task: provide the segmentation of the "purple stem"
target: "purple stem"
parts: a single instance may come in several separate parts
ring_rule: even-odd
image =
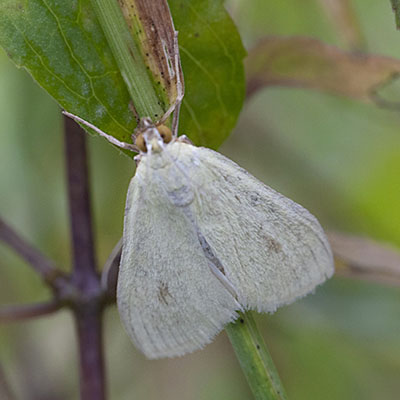
[[[80,394],[82,400],[103,400],[106,398],[104,365],[102,339],[102,307],[93,303],[92,306],[88,306],[84,308],[80,308],[76,310],[75,317],[79,345],[80,369]]]
[[[63,280],[61,272],[56,267],[53,262],[46,257],[38,250],[32,246],[14,231],[4,220],[0,218],[0,239],[10,247],[29,264],[32,266],[47,283],[54,288],[57,288],[59,282],[55,282],[59,279]]]
[[[18,321],[23,319],[32,318],[49,314],[54,312],[61,308],[62,303],[56,299],[45,303],[30,304],[22,305],[16,305],[4,306],[0,308],[0,321],[1,323]]]
[[[80,292],[80,302],[74,306],[74,311],[77,331],[80,361],[80,391],[82,400],[105,400],[105,379],[102,340],[102,313],[104,305],[104,295],[101,288],[99,275],[96,270],[90,202],[90,192],[87,162],[86,139],[86,133],[73,121],[64,116],[66,157],[71,229],[71,234],[73,250],[73,270],[71,279]]]
[[[67,167],[68,192],[70,211],[71,231],[73,250],[73,276],[74,280],[81,288],[85,288],[90,284],[96,286],[98,279],[96,268],[91,217],[89,180],[87,163],[86,134],[74,121],[64,116],[65,129],[66,133],[65,140]]]

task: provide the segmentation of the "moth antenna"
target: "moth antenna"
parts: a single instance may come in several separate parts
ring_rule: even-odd
[[[64,110],[61,112],[66,116],[92,129],[111,143],[123,149],[135,152],[140,152],[138,148],[135,145],[128,143],[120,141],[112,136],[104,132],[94,125],[83,119],[78,116],[75,115]]]

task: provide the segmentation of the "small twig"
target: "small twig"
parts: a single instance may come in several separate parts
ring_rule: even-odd
[[[328,236],[335,257],[336,265],[336,275],[372,281],[396,286],[400,286],[400,251],[394,247],[388,244],[379,242],[366,238],[346,234],[330,232]]]
[[[63,276],[62,272],[56,268],[55,264],[38,250],[31,245],[16,233],[5,221],[0,218],[0,240],[4,241],[9,246],[31,266],[35,269],[44,280],[47,283],[54,288],[58,287],[57,279]]]
[[[57,300],[47,302],[34,304],[20,305],[16,305],[4,306],[0,308],[0,322],[2,323],[18,321],[24,319],[33,318],[42,316],[50,314],[58,310],[62,307],[62,302]]]

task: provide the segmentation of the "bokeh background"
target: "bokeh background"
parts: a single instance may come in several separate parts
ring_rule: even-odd
[[[267,184],[303,205],[319,218],[323,227],[375,238],[400,246],[400,112],[386,110],[343,98],[305,90],[273,88],[259,92],[246,103],[236,129],[220,150]],[[258,322],[275,361],[290,399],[358,400],[399,399],[400,388],[400,289],[334,277],[310,296],[269,316],[258,315]],[[0,211],[2,216],[26,238],[67,270],[70,263],[69,225],[66,197],[62,125],[59,107],[24,71],[17,70],[2,52],[0,58]],[[105,346],[110,399],[204,399],[235,400],[250,399],[251,395],[225,333],[202,351],[177,359],[148,362],[131,344],[121,326],[115,307],[110,307],[105,314]],[[18,399],[78,399],[78,379],[76,345],[72,318],[66,310],[49,317],[2,326],[0,336],[0,355],[5,373]],[[344,40],[317,0],[283,0],[278,2],[261,0],[231,0],[227,4],[248,49],[265,35],[306,35],[343,47]],[[99,138],[89,138],[92,192],[98,262],[102,265],[121,235],[126,190],[134,169],[132,161]],[[400,32],[396,32],[390,1],[353,0],[367,52],[400,58]],[[51,295],[30,268],[11,251],[0,244],[0,303],[22,303],[45,300]]]

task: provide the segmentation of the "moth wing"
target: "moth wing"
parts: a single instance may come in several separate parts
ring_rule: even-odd
[[[201,182],[198,192],[199,201],[193,203],[193,214],[197,215],[197,224],[209,247],[224,269],[227,278],[236,290],[239,302],[243,307],[264,312],[274,312],[278,306],[290,303],[312,291],[316,286],[332,275],[334,270],[332,255],[328,241],[317,219],[301,206],[280,194],[264,184],[233,162],[220,154],[205,148],[196,148],[194,157],[203,170],[197,178],[192,172],[192,180]]]
[[[134,176],[128,192],[124,226],[123,247],[118,283],[117,294],[118,306],[121,318],[129,335],[137,347],[149,358],[171,357],[181,355],[198,349],[209,343],[224,326],[235,319],[238,304],[234,298],[212,273],[193,225],[184,214],[183,209],[172,205],[167,198],[160,198],[163,192],[152,192],[151,180],[147,182],[145,189]]]

